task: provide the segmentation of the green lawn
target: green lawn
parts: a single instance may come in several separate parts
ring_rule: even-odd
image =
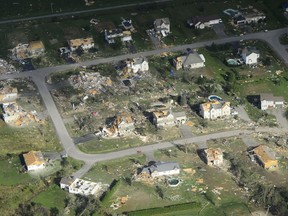
[[[53,183],[53,185],[33,198],[33,202],[42,204],[44,206],[48,208],[56,208],[60,210],[62,210],[64,207],[64,202],[66,195],[67,197],[67,192],[63,191],[58,185],[54,185]]]
[[[144,143],[143,142],[137,138],[116,138],[114,139],[109,139],[93,140],[80,144],[77,145],[80,150],[86,153],[101,153],[114,151],[124,149],[133,147],[140,146]]]
[[[60,145],[56,135],[54,129],[49,121],[42,125],[36,124],[21,128],[6,126],[1,120],[0,125],[0,130],[1,144],[0,155],[4,155],[8,153],[13,154],[17,154],[33,150],[59,151],[62,149]]]
[[[0,160],[0,185],[5,185],[9,186],[12,185],[16,185],[26,183],[30,181],[31,179],[30,175],[27,173],[19,173],[22,167],[22,165],[18,156],[14,156],[10,159],[6,159]]]

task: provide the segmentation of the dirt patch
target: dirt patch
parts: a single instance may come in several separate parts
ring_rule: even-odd
[[[95,28],[96,28],[96,31],[100,33],[101,32],[105,30],[105,29],[107,30],[111,30],[116,28],[113,22],[107,21],[109,22],[101,22],[97,24]]]
[[[80,29],[76,27],[67,27],[66,29],[65,27],[63,31],[65,36],[63,37],[68,40],[69,39],[74,39],[79,37],[80,34],[81,36],[81,29]]]
[[[12,32],[7,35],[8,41],[9,46],[14,47],[20,43],[28,43],[28,38],[27,34],[23,31],[17,31],[17,30],[14,32]]]

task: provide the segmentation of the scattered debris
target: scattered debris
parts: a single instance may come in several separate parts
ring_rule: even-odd
[[[8,74],[18,72],[14,66],[10,64],[5,60],[4,59],[0,59],[0,74]]]

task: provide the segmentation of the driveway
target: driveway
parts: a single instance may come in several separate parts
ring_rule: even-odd
[[[220,24],[213,25],[212,27],[218,37],[218,38],[225,37],[226,37],[225,30],[224,32],[225,28],[225,27],[223,23],[218,23]]]
[[[239,107],[235,107],[235,111],[238,112],[238,117],[245,121],[250,123],[251,122],[252,122],[248,115],[243,106],[237,106]]]
[[[241,137],[244,143],[246,144],[247,148],[249,148],[254,147],[259,145],[250,135],[246,135]]]
[[[188,138],[193,137],[192,130],[191,132],[191,127],[190,127],[187,125],[184,124],[180,126],[180,133],[181,131],[182,138]]]
[[[268,114],[269,113],[275,116],[277,120],[279,126],[283,128],[288,130],[288,124],[285,114],[286,110],[284,109],[280,109],[280,108],[278,109],[274,109],[268,110]]]

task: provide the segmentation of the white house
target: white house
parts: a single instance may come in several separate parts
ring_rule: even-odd
[[[180,167],[178,163],[174,162],[159,162],[149,167],[145,167],[143,168],[141,173],[146,173],[150,175],[151,175],[152,178],[164,176],[179,175],[180,173]]]
[[[173,117],[172,111],[168,110],[158,110],[160,111],[156,111],[152,112],[153,118],[153,122],[157,128],[158,127],[173,126],[175,125],[174,115]]]
[[[70,49],[72,52],[78,49],[78,48],[82,48],[84,51],[87,50],[88,50],[94,47],[94,41],[92,37],[87,37],[89,38],[84,38],[68,40],[68,45]]]
[[[243,49],[242,50],[241,55],[243,60],[246,65],[253,65],[257,64],[258,60],[258,59],[260,56],[259,52],[254,48],[252,47],[247,47]]]
[[[114,29],[112,30],[105,30],[105,40],[110,44],[111,44],[115,43],[115,40],[114,39],[118,37],[122,37],[123,35],[123,31],[120,29]]]
[[[261,110],[266,110],[270,108],[282,108],[284,105],[284,98],[282,97],[276,97],[272,95],[274,94],[268,93],[264,93],[260,94],[260,106]]]
[[[200,56],[197,52],[193,52],[183,56],[178,57],[175,59],[173,59],[173,63],[176,69],[177,70],[182,69],[187,70],[199,68],[205,67],[205,59],[203,55],[201,53]]]
[[[200,104],[200,115],[205,119],[209,119],[211,120],[216,119],[221,117],[230,116],[231,114],[230,102],[222,102],[216,101],[212,101],[206,103]]]
[[[170,22],[169,18],[159,18],[161,19],[156,19],[154,22],[154,28],[156,33],[160,33],[163,37],[168,36],[166,35],[170,33]]]
[[[187,24],[191,27],[194,27],[196,29],[203,29],[208,27],[212,27],[212,26],[223,22],[222,21],[218,16],[211,15],[213,16],[198,16],[194,17],[191,19],[187,20]]]
[[[100,195],[100,192],[104,192],[108,187],[108,185],[104,185],[101,183],[97,183],[80,179],[76,178],[77,179],[70,178],[64,177],[66,178],[62,178],[60,182],[60,188],[68,191],[69,193],[74,194],[78,194],[86,196],[91,195]]]
[[[42,169],[45,167],[45,161],[43,156],[41,152],[39,151],[31,151],[23,155],[23,157],[28,171],[30,171]]]
[[[144,57],[138,57],[140,58],[128,59],[126,61],[126,66],[128,70],[132,70],[135,73],[140,72],[144,72],[149,70],[149,65],[147,59]]]

